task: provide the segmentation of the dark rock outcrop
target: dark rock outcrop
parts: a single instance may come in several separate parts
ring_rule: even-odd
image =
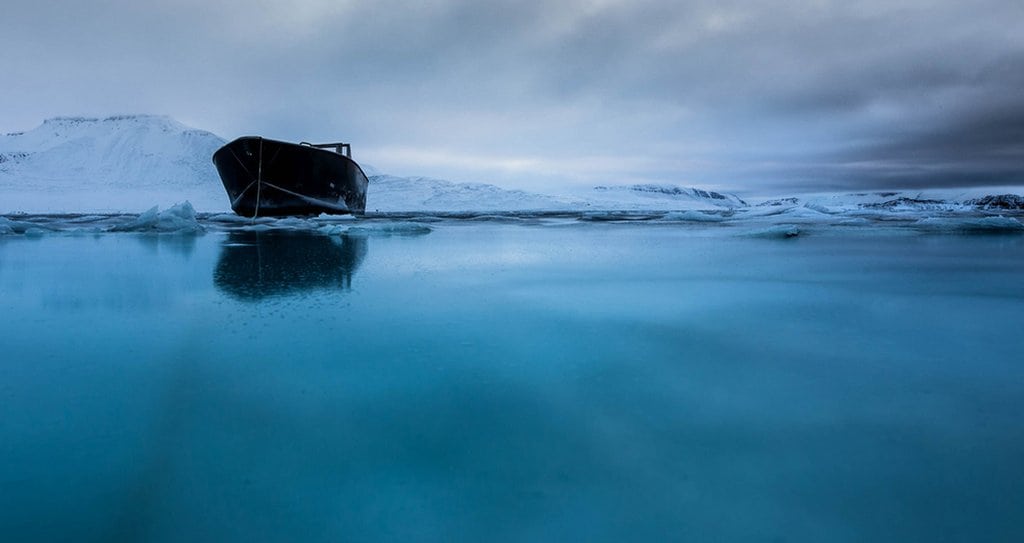
[[[969,200],[964,203],[976,206],[985,209],[1024,210],[1024,197],[1012,194],[1003,194],[1001,195],[991,195],[976,199]]]

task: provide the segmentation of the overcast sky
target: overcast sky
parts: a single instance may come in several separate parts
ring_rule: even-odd
[[[1024,0],[924,1],[871,0],[763,2],[619,0],[447,0],[420,2],[317,0],[294,2],[251,0],[125,0],[62,2],[7,0],[0,11],[0,132],[30,129],[49,116],[161,113],[229,139],[248,133],[289,140],[352,141],[356,158],[395,174],[423,175],[537,190],[551,184],[674,183],[750,193],[1024,184]]]

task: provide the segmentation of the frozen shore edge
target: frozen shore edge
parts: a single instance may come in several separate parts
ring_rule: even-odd
[[[445,212],[369,213],[361,217],[321,215],[316,217],[258,218],[254,219],[226,213],[198,213],[188,201],[161,210],[156,206],[138,214],[0,214],[0,236],[27,236],[132,233],[195,235],[211,232],[249,231],[264,232],[291,232],[327,235],[423,235],[440,226],[496,223],[538,227],[601,225],[639,225],[673,227],[695,235],[719,235],[777,239],[787,239],[809,235],[906,234],[935,235],[1024,234],[1024,209],[987,209],[975,206],[950,206],[932,209],[889,209],[867,206],[832,210],[811,205],[757,206],[737,209],[706,211],[583,211]]]

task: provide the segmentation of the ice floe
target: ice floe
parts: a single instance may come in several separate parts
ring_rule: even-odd
[[[157,205],[123,224],[116,225],[110,228],[110,232],[146,232],[175,233],[200,233],[206,230],[196,219],[196,213],[190,202],[186,201],[175,205],[165,211],[160,211]]]
[[[987,217],[926,217],[915,222],[913,226],[918,229],[931,232],[954,233],[1019,233],[1024,231],[1024,224],[1018,218],[999,216],[991,216]]]
[[[761,228],[742,232],[741,235],[748,237],[771,239],[785,239],[794,238],[800,235],[800,230],[797,225],[789,224],[779,224]]]
[[[0,236],[35,236],[51,234],[116,233],[197,234],[205,232],[305,232],[333,236],[393,236],[426,234],[437,228],[460,224],[506,223],[532,227],[561,226],[569,224],[648,225],[686,228],[690,233],[765,238],[786,238],[810,235],[840,235],[857,232],[868,233],[900,232],[910,234],[1024,234],[1024,211],[1002,210],[997,213],[974,207],[965,207],[954,210],[913,210],[855,206],[845,210],[807,205],[777,205],[702,211],[538,211],[478,213],[381,213],[362,216],[268,217],[250,218],[229,214],[198,214],[188,201],[163,210],[156,206],[138,214],[9,215],[0,217]]]

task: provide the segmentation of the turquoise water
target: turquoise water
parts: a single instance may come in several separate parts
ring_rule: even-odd
[[[666,226],[607,224],[530,225],[445,222],[423,235],[324,236],[306,233],[210,232],[200,236],[124,234],[0,236],[0,539],[100,541],[1002,541],[1024,541],[1024,335],[1024,240],[1021,236],[825,235],[782,240],[733,238]]]

